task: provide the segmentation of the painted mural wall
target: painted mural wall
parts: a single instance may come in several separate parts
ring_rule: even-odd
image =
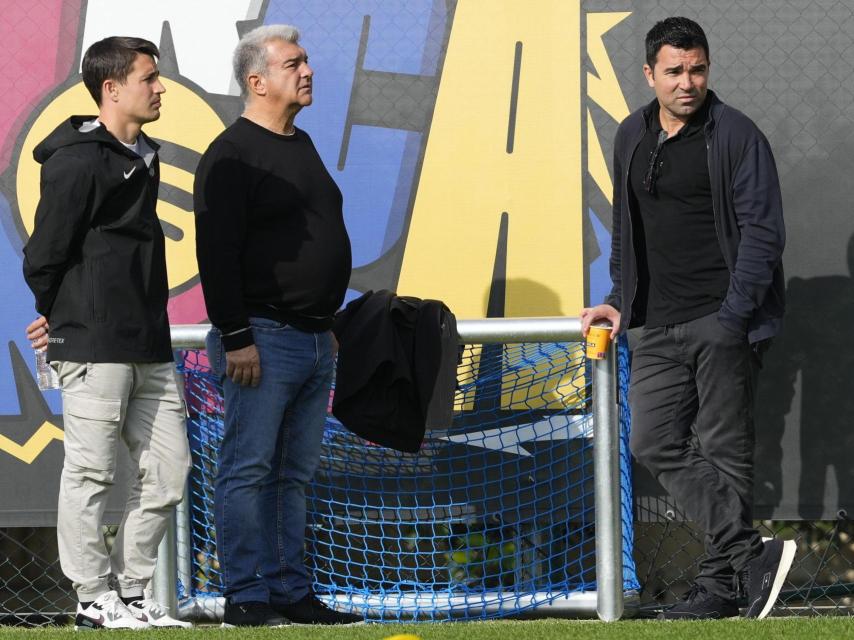
[[[854,101],[845,81],[854,69],[854,9],[807,0],[722,8],[706,2],[603,0],[204,0],[39,0],[0,0],[0,301],[0,487],[20,487],[2,509],[29,513],[36,490],[18,480],[25,474],[54,486],[63,451],[59,394],[35,388],[31,353],[22,332],[34,315],[33,301],[21,275],[22,247],[32,229],[40,176],[31,150],[62,118],[95,110],[78,74],[83,50],[108,35],[137,35],[159,44],[165,92],[161,119],[145,128],[161,145],[162,182],[158,209],[166,235],[172,324],[206,321],[195,261],[191,189],[195,167],[209,142],[242,112],[229,58],[241,34],[258,25],[284,22],[299,26],[314,69],[314,104],[299,115],[296,124],[308,131],[344,195],[345,220],[353,243],[354,268],[349,298],[367,289],[390,288],[402,294],[443,299],[459,317],[575,315],[586,302],[599,302],[610,288],[608,273],[612,137],[619,121],[652,97],[642,77],[643,35],[658,18],[687,14],[706,26],[712,49],[712,88],[757,120],[773,144],[783,180],[790,239],[786,259],[793,319],[760,396],[760,451],[782,471],[758,478],[759,499],[769,511],[797,513],[799,501],[811,499],[814,513],[824,513],[852,498],[852,472],[817,460],[800,427],[822,416],[811,429],[827,438],[843,438],[851,419],[844,390],[854,358],[849,331],[830,334],[836,343],[830,373],[813,371],[809,362],[828,355],[829,345],[809,337],[809,317],[817,306],[824,319],[834,319],[827,296],[852,304],[848,240],[854,230],[845,182],[849,177]]]

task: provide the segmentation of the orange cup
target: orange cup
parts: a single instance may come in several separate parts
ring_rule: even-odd
[[[586,339],[586,355],[588,359],[605,359],[610,340],[611,327],[603,326],[590,326],[588,332]]]

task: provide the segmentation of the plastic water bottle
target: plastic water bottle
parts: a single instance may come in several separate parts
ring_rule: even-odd
[[[50,365],[47,360],[47,347],[35,350],[36,365],[36,369],[38,388],[42,390],[60,389],[58,377],[55,371]]]

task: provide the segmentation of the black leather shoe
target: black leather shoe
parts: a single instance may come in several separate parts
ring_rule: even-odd
[[[224,627],[277,627],[289,625],[289,620],[284,617],[276,611],[267,603],[259,602],[232,603],[227,600],[222,625]]]
[[[694,584],[681,602],[675,604],[658,614],[657,618],[663,620],[694,620],[719,619],[738,616],[739,610],[735,600],[727,600],[708,592],[702,585]]]
[[[338,611],[330,608],[313,593],[309,592],[306,596],[294,603],[280,605],[276,603],[272,605],[276,612],[290,620],[293,624],[316,625],[352,625],[364,623],[364,617],[355,614]]]

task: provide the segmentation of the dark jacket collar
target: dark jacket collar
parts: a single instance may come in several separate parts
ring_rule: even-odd
[[[708,134],[715,127],[715,122],[724,106],[724,104],[713,91],[709,90],[707,93],[706,99],[699,113],[705,110],[705,120],[703,127]],[[657,99],[654,99],[643,108],[642,113],[646,128],[650,128],[653,122],[654,115],[658,113],[659,106]]]

